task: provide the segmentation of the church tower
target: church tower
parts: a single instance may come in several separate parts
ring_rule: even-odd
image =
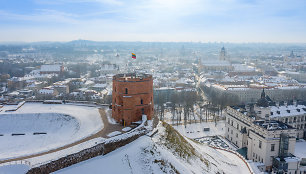
[[[222,61],[224,61],[226,57],[226,52],[224,46],[221,48],[219,60]]]

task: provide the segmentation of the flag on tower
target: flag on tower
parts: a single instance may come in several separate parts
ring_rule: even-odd
[[[132,58],[135,59],[136,59],[136,54],[132,53]]]

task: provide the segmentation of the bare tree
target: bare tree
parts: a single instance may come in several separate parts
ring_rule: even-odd
[[[176,110],[177,105],[178,101],[178,97],[177,93],[172,93],[170,97],[171,104],[172,118],[172,124],[174,124],[174,122]]]
[[[162,95],[161,93],[157,93],[159,94],[154,98],[154,103],[156,103],[158,107],[157,106],[157,110],[158,110],[160,114],[159,113],[160,120],[163,120],[164,118],[163,119],[164,115],[164,108],[165,110],[164,105],[166,100],[165,95]]]
[[[179,104],[177,112],[178,112],[177,117],[178,117],[177,120],[177,125],[181,122],[182,108],[183,107]]]
[[[188,115],[187,117],[188,111],[187,112],[188,108],[185,106],[184,109],[184,123],[185,129],[187,124],[188,118],[187,119]]]

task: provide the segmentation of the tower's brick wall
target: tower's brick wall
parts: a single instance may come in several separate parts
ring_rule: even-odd
[[[123,124],[125,122],[126,125],[130,125],[132,121],[133,123],[142,119],[142,114],[145,114],[149,120],[152,118],[154,112],[153,93],[153,80],[151,75],[143,74],[118,74],[113,77],[113,81],[112,104],[112,117],[118,122]]]

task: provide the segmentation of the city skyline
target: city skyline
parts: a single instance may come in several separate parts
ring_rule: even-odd
[[[52,1],[40,0],[11,1],[5,0],[0,2],[0,42],[67,41],[81,39],[99,41],[131,41],[176,42],[261,42],[286,43],[305,43],[306,37],[306,24],[305,20],[306,14],[304,10],[306,2],[301,0],[289,1],[291,2],[271,0],[266,1],[236,0],[205,1],[193,0],[186,2],[182,0],[170,0],[164,1],[160,0],[138,1],[104,0],[56,0]]]

